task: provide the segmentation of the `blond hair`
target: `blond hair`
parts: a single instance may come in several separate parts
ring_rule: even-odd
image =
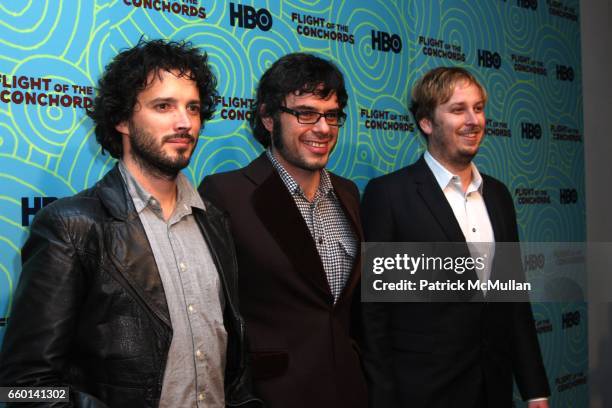
[[[447,102],[451,97],[457,84],[461,82],[465,82],[475,85],[480,91],[485,104],[487,100],[487,93],[485,89],[471,73],[464,68],[456,67],[437,67],[427,72],[415,85],[412,91],[412,98],[410,106],[410,110],[414,117],[417,125],[421,129],[419,123],[421,119],[426,118],[433,120],[434,111],[436,107]]]

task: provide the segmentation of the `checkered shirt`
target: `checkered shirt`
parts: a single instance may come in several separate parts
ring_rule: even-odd
[[[358,249],[357,239],[334,191],[329,174],[325,169],[321,170],[321,176],[319,185],[312,202],[307,199],[303,191],[294,179],[276,159],[268,148],[267,156],[278,173],[294,200],[310,232],[322,262],[330,289],[336,303],[350,275]]]

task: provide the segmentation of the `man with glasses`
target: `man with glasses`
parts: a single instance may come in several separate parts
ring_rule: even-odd
[[[367,401],[365,384],[357,352],[350,334],[351,306],[359,281],[359,243],[362,238],[359,215],[358,191],[354,183],[328,172],[325,168],[346,118],[343,112],[348,98],[341,72],[330,62],[309,54],[296,53],[283,56],[265,72],[259,83],[251,124],[254,136],[267,150],[241,170],[205,177],[199,189],[201,194],[228,213],[237,249],[241,308],[247,325],[255,388],[269,408],[288,407],[320,408],[365,407]]]

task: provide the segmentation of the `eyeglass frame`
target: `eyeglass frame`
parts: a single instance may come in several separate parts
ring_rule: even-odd
[[[319,122],[322,117],[324,117],[328,126],[338,127],[339,128],[343,126],[346,120],[347,115],[343,112],[339,111],[329,112],[322,113],[310,110],[298,111],[288,108],[284,106],[280,106],[279,109],[282,112],[290,114],[296,117],[298,123],[302,124],[306,124],[313,125]],[[310,113],[320,115],[314,122],[305,123],[300,121],[300,115],[303,113]],[[328,122],[328,115],[337,115],[337,124],[332,124]]]

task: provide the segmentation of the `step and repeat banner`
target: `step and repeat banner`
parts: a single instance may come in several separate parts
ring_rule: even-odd
[[[356,182],[362,191],[369,179],[411,164],[424,152],[424,143],[407,108],[411,86],[424,72],[439,65],[455,65],[470,68],[489,91],[486,137],[476,161],[481,170],[504,181],[514,196],[522,241],[585,241],[584,171],[579,12],[579,0],[301,0],[233,1],[203,0],[0,0],[0,339],[11,309],[12,293],[20,275],[20,250],[35,212],[52,201],[91,186],[114,165],[114,160],[100,152],[84,109],[93,102],[96,82],[105,65],[121,50],[135,45],[141,37],[187,40],[206,51],[219,81],[217,113],[202,132],[198,148],[186,173],[197,186],[203,175],[240,168],[259,155],[261,148],[250,135],[247,120],[257,80],[270,64],[286,53],[297,51],[311,52],[335,61],[345,75],[349,93],[348,118],[329,166],[331,170]],[[552,389],[554,407],[587,407],[588,396],[586,303],[542,303],[534,305],[536,324]],[[580,262],[580,254],[557,251],[523,254],[527,273],[555,264]]]

